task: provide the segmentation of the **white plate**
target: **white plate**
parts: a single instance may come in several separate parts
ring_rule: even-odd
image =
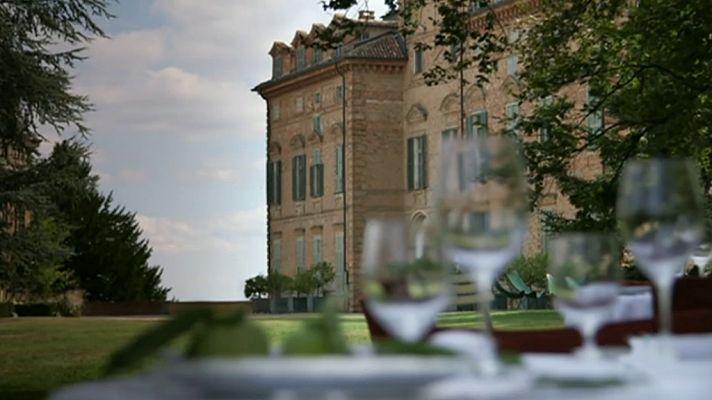
[[[591,359],[575,355],[563,354],[526,354],[521,358],[525,368],[540,378],[564,381],[580,381],[585,382],[628,381],[637,379],[641,376],[615,358],[609,358]]]
[[[218,359],[190,362],[175,366],[166,372],[167,376],[187,385],[200,387],[206,396],[247,397],[261,397],[280,391],[308,392],[313,391],[343,390],[361,397],[376,393],[380,396],[396,393],[400,395],[413,393],[426,384],[460,373],[468,366],[464,360],[454,357],[425,357],[403,356],[355,357],[325,356],[308,358],[247,358],[238,360]]]

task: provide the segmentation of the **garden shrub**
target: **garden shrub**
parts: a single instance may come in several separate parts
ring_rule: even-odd
[[[11,317],[14,311],[14,305],[11,303],[0,303],[0,318],[7,317]]]
[[[506,272],[511,272],[516,271],[527,285],[533,289],[539,290],[543,290],[547,288],[547,280],[546,276],[547,272],[547,264],[548,262],[546,254],[542,253],[529,257],[523,255],[514,260]]]

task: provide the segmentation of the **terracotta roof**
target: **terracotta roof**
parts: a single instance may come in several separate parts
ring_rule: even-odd
[[[398,32],[389,32],[356,44],[353,49],[347,52],[345,57],[350,58],[385,59],[392,60],[407,60],[407,52],[403,38]]]

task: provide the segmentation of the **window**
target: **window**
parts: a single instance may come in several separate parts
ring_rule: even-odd
[[[318,92],[314,94],[314,103],[315,107],[319,107],[321,104],[321,96],[319,92]]]
[[[468,131],[467,133],[469,137],[476,136],[486,136],[488,133],[488,120],[486,111],[479,111],[472,114],[468,117]]]
[[[343,144],[337,144],[336,148],[335,183],[335,193],[343,193],[344,189],[344,148]]]
[[[424,69],[424,62],[423,53],[422,49],[416,49],[415,51],[414,64],[414,71],[417,75],[418,74],[422,73]]]
[[[588,143],[588,147],[591,148],[595,147],[595,143],[598,135],[602,132],[604,125],[604,114],[602,105],[598,102],[601,101],[595,96],[591,94],[589,89],[587,92],[586,104],[587,103],[586,109],[589,114],[587,118]],[[593,109],[597,109],[594,112]]]
[[[518,73],[518,65],[519,59],[518,55],[510,55],[506,60],[506,65],[507,75],[510,76],[516,76]]]
[[[358,33],[357,39],[360,41],[366,40],[370,38],[370,35],[368,31],[364,30],[363,30],[359,32]]]
[[[316,48],[316,46],[313,51],[313,63],[316,64],[320,63],[322,58],[322,52],[320,48]]]
[[[268,161],[267,168],[267,195],[268,205],[272,206],[281,204],[281,161],[278,160],[274,161]]]
[[[338,290],[342,287],[344,281],[345,261],[344,253],[345,243],[344,236],[342,232],[335,234],[335,280]]]
[[[273,78],[278,78],[282,76],[283,70],[283,60],[281,56],[277,56],[273,58]]]
[[[518,103],[514,102],[515,103],[510,103],[505,106],[505,122],[506,126],[505,128],[508,133],[515,135],[519,133],[519,129],[518,129],[520,113],[520,108]]]
[[[324,183],[323,174],[324,168],[321,157],[321,153],[320,149],[315,149],[313,155],[312,164],[310,168],[310,193],[311,197],[315,198],[323,196],[324,188]]]
[[[305,268],[305,243],[303,237],[298,237],[296,240],[296,260],[297,272],[302,272]]]
[[[421,135],[421,136],[409,138],[407,142],[408,157],[407,158],[408,166],[407,170],[408,174],[407,178],[408,182],[408,190],[412,191],[417,190],[421,190],[427,187],[427,139],[426,135]]]
[[[301,201],[305,200],[306,194],[306,155],[297,155],[292,160],[292,197],[293,201]]]
[[[343,46],[344,45],[340,44],[335,48],[335,58],[338,58],[342,56],[343,52]]]
[[[343,99],[343,86],[340,85],[336,87],[336,99],[339,100]]]
[[[313,260],[313,264],[311,265],[315,265],[323,261],[322,250],[322,240],[321,236],[318,235],[313,237],[313,255],[312,253]]]
[[[490,224],[490,213],[486,211],[472,211],[467,214],[466,231],[474,234],[486,232],[489,230]]]
[[[295,104],[296,112],[298,113],[302,113],[304,110],[304,104],[303,97],[300,96],[295,99]]]
[[[321,136],[322,132],[321,115],[317,114],[318,115],[314,115],[312,120],[313,124],[313,131]]]
[[[442,131],[441,134],[442,143],[444,143],[450,140],[456,139],[457,137],[457,129],[455,128],[449,128]]]
[[[460,57],[461,46],[457,43],[452,43],[454,44],[450,44],[449,49],[450,57],[449,61],[453,63],[459,61]]]
[[[547,214],[553,213],[553,210],[549,208],[542,208],[539,212],[539,230],[541,250],[543,253],[547,252],[550,236],[550,228],[546,222],[547,218]]]
[[[296,66],[297,70],[301,70],[305,67],[306,63],[305,56],[305,48],[300,46],[297,50],[297,61]]]
[[[281,239],[274,239],[272,242],[272,246],[271,251],[272,255],[271,260],[271,268],[272,272],[281,272],[282,258]]]
[[[546,96],[545,98],[541,100],[540,109],[542,108],[546,109],[552,106],[554,101],[553,96]],[[539,142],[542,143],[548,140],[549,134],[548,128],[544,127],[543,127],[539,129]]]

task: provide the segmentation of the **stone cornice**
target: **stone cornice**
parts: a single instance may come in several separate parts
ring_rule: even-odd
[[[356,69],[377,70],[384,72],[400,72],[405,66],[408,60],[393,60],[350,58],[345,58],[334,61],[330,61],[299,73],[289,75],[279,79],[266,81],[251,89],[269,98],[291,90],[297,87],[307,85],[332,78],[339,75],[339,71],[346,72]]]

